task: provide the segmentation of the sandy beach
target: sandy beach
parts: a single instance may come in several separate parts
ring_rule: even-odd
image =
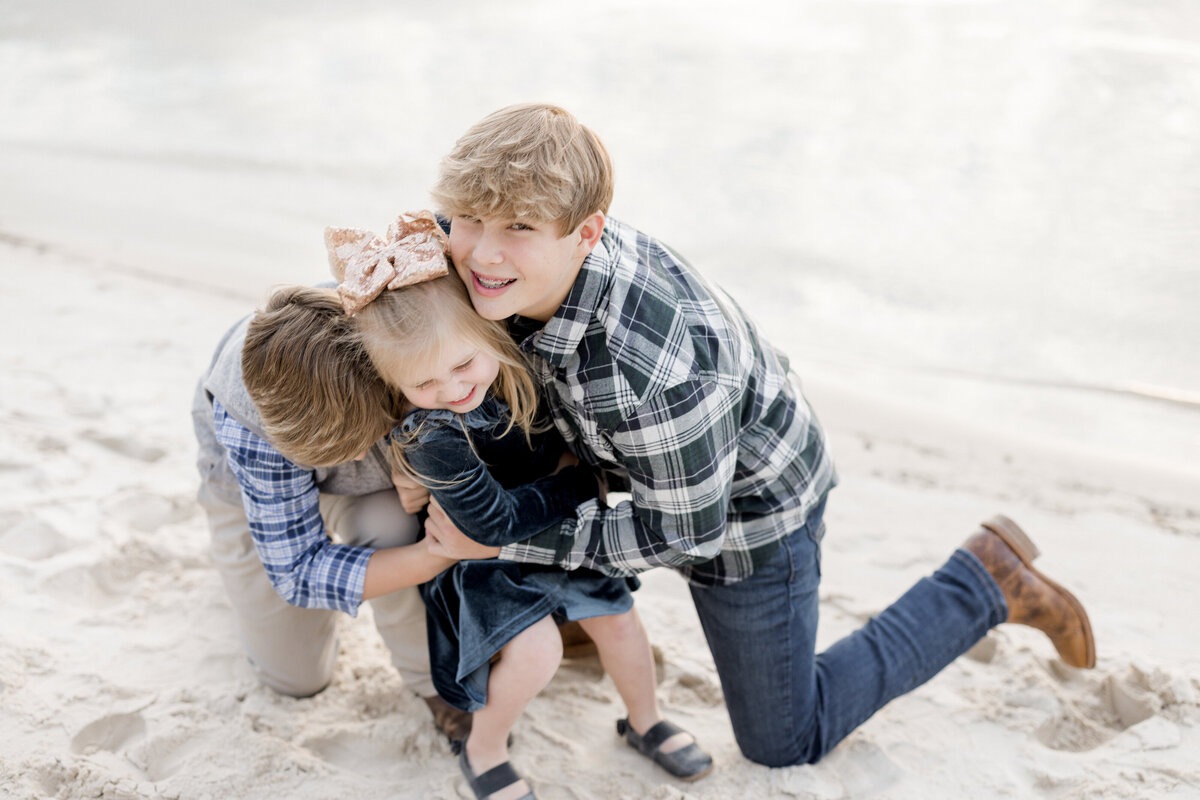
[[[193,442],[186,411],[193,378],[222,329],[246,310],[245,300],[129,273],[61,252],[11,241],[0,244],[8,284],[0,304],[0,359],[5,367],[0,446],[0,699],[0,795],[17,798],[456,798],[469,796],[448,748],[392,670],[367,614],[345,622],[334,685],[312,700],[285,699],[257,685],[244,661],[221,585],[207,558],[207,529],[194,501]],[[817,375],[806,385],[828,428],[843,477],[829,507],[822,596],[822,643],[850,630],[934,566],[985,516],[1001,509],[1022,522],[1043,547],[1042,565],[1074,589],[1090,608],[1099,643],[1098,669],[1081,673],[1060,664],[1045,640],[1026,630],[1002,627],[930,683],[889,705],[817,766],[771,770],[744,761],[733,743],[714,670],[681,579],[665,571],[650,572],[636,601],[663,659],[660,690],[667,712],[698,734],[718,759],[715,773],[693,786],[672,781],[623,745],[612,730],[620,699],[594,662],[567,663],[515,730],[514,758],[544,798],[721,798],[1002,797],[1091,798],[1196,797],[1200,784],[1200,652],[1196,648],[1194,565],[1200,557],[1200,518],[1193,477],[999,438],[876,402]]]
[[[683,581],[665,569],[647,573],[636,603],[662,658],[660,692],[666,714],[696,733],[717,760],[714,773],[694,785],[673,781],[616,737],[620,698],[595,661],[568,662],[514,730],[513,760],[544,800],[1099,798],[1200,798],[1200,360],[1200,182],[1200,11],[1187,2],[914,0],[726,4],[656,0],[612,4],[580,27],[577,4],[522,0],[430,6],[375,0],[184,4],[2,0],[0,35],[0,571],[0,798],[22,800],[469,799],[454,757],[391,667],[368,612],[343,620],[334,684],[313,699],[285,699],[258,685],[245,660],[199,508],[190,409],[193,388],[220,335],[282,282],[309,283],[327,275],[320,234],[326,224],[381,227],[398,211],[425,205],[440,157],[469,124],[505,104],[539,99],[567,106],[604,138],[618,167],[614,215],[660,236],[733,294],[791,360],[828,434],[841,477],[826,513],[819,647],[827,646],[886,606],[996,512],[1014,517],[1042,548],[1041,568],[1074,591],[1089,609],[1100,656],[1095,671],[1065,668],[1040,634],[1003,625],[926,685],[886,706],[817,765],[771,770],[745,761],[733,741],[717,677]]]

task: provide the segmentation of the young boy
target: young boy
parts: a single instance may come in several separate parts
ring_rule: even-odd
[[[483,547],[464,538],[444,515],[435,514],[425,528],[447,552],[464,559],[490,556],[626,575],[661,566],[675,567],[686,577],[716,665],[739,746],[748,758],[774,767],[816,761],[884,704],[933,676],[1001,621],[1029,624],[1047,633],[1065,662],[1080,667],[1094,666],[1094,644],[1086,614],[1075,597],[1031,568],[1036,548],[1012,521],[999,516],[983,526],[939,569],[862,628],[817,656],[815,652],[823,509],[837,478],[817,420],[792,379],[786,360],[763,339],[741,309],[665,245],[606,215],[612,196],[612,168],[600,139],[560,107],[533,104],[503,108],[471,128],[443,161],[434,197],[450,220],[450,254],[482,317],[510,320],[510,330],[536,364],[557,425],[579,458],[628,483],[633,498],[610,508],[591,500],[558,529],[500,549]]]
[[[334,611],[355,614],[363,600],[372,600],[375,622],[406,685],[426,701],[439,728],[453,740],[465,739],[471,716],[448,705],[435,692],[430,674],[424,606],[415,587],[454,562],[429,553],[427,542],[416,542],[417,524],[401,507],[380,441],[397,419],[397,399],[377,375],[352,330],[334,290],[298,287],[277,291],[263,310],[237,324],[222,340],[196,394],[193,416],[200,447],[200,503],[207,513],[213,538],[212,554],[236,613],[243,642],[259,680],[280,693],[303,698],[321,691],[330,680],[337,651]],[[332,542],[327,530],[336,531],[342,542]]]

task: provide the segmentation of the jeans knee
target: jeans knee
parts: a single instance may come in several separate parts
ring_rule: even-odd
[[[817,730],[801,730],[789,735],[769,737],[762,732],[749,733],[735,731],[735,737],[742,754],[751,761],[769,767],[785,767],[817,763],[830,751]]]

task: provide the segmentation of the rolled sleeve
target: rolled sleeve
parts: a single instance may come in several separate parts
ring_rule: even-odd
[[[229,416],[218,403],[214,401],[214,422],[217,438],[225,448],[229,465],[239,484],[254,546],[275,591],[289,604],[300,607],[338,610],[355,616],[361,603],[368,561],[374,549],[336,544],[329,539],[319,509],[319,493],[312,471],[296,465],[263,439]]]
[[[457,527],[472,540],[491,546],[501,546],[522,540],[549,527],[556,530],[563,519],[574,516],[577,505],[598,495],[599,483],[589,468],[578,466],[571,466],[523,485],[506,488],[494,477],[460,432],[447,428],[408,448],[406,454],[414,470],[425,478],[430,491]],[[518,432],[510,432],[510,436],[524,437]]]

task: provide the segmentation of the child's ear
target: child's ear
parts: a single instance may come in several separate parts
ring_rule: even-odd
[[[605,224],[605,215],[600,212],[595,212],[584,220],[576,230],[576,234],[579,238],[578,246],[580,255],[585,256],[591,252],[600,240]]]

